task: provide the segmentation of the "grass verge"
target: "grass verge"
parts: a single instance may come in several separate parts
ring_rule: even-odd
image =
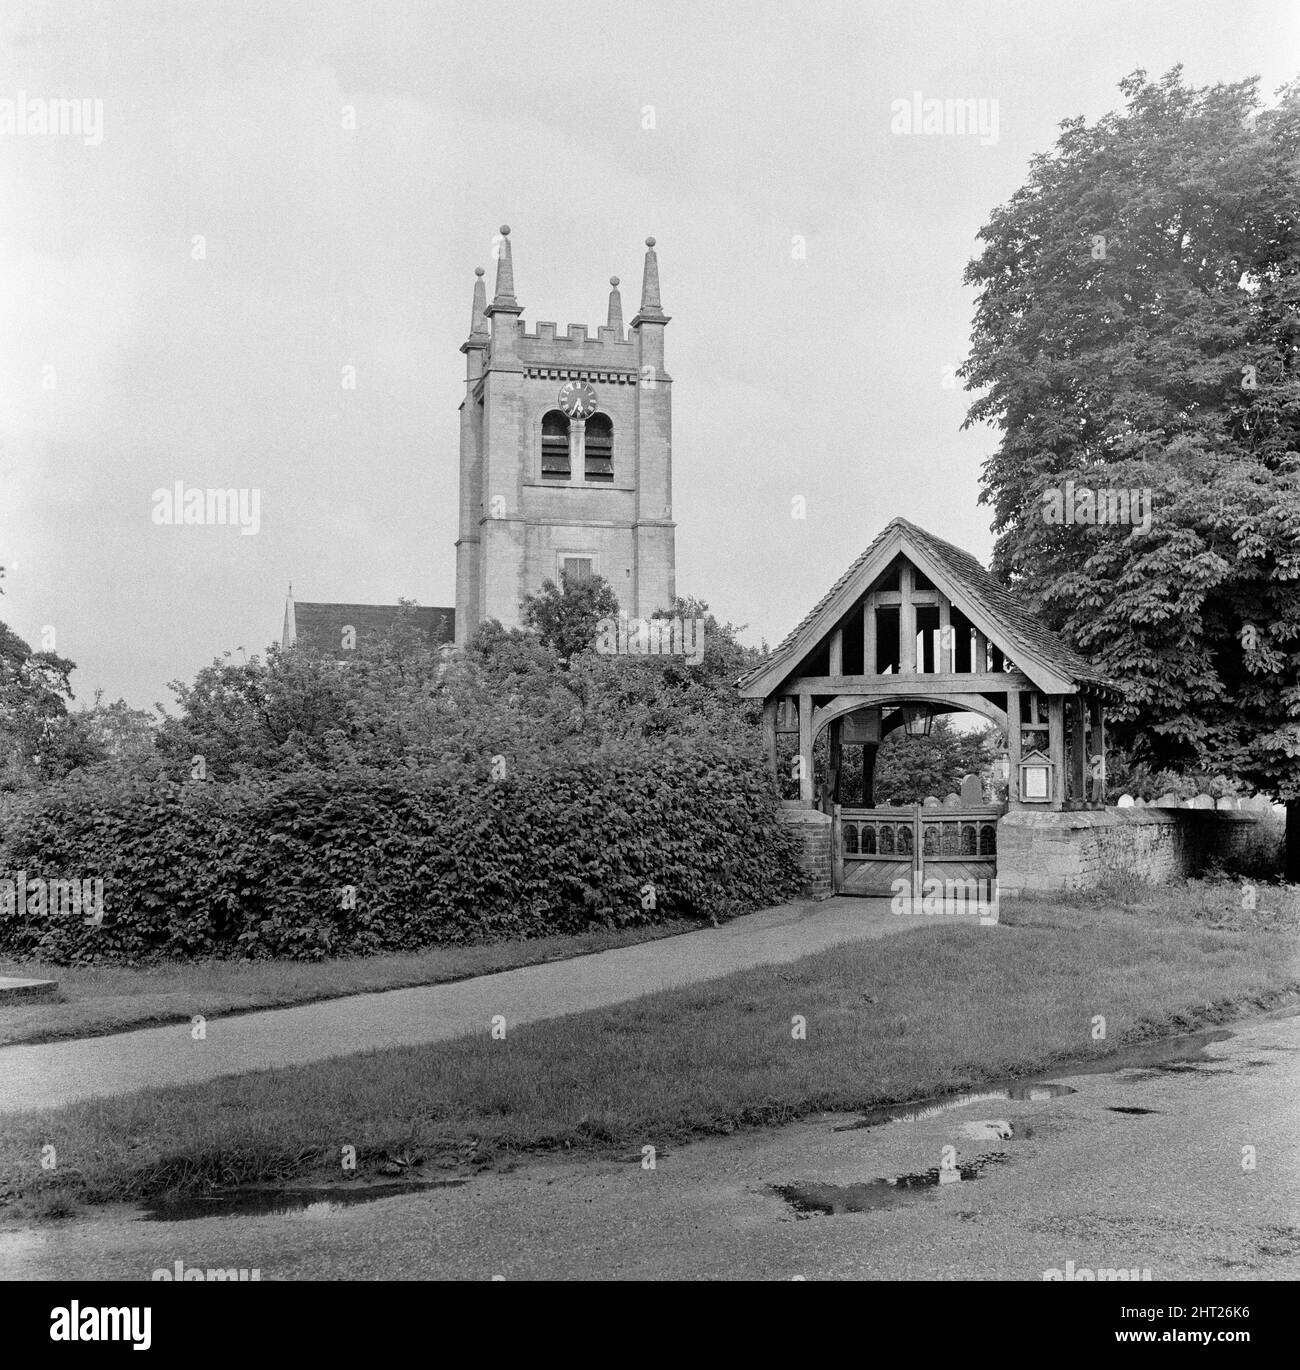
[[[341,1149],[355,1146],[358,1178],[400,1169],[414,1177],[447,1168],[501,1164],[524,1153],[567,1148],[619,1154],[831,1110],[849,1111],[1048,1070],[1143,1039],[1276,1006],[1300,991],[1300,895],[1260,888],[1257,909],[1242,911],[1235,886],[1166,892],[1126,909],[1100,898],[1018,901],[995,929],[949,925],[841,947],[783,966],[762,967],[610,1008],[513,1029],[503,1041],[480,1036],[88,1102],[44,1113],[7,1116],[0,1142],[0,1203],[15,1213],[58,1197],[59,1204],[147,1198],[224,1186],[341,1178]],[[41,1147],[57,1147],[58,1171],[40,1170]],[[796,1014],[806,1021],[806,1040],[792,1032]],[[1093,1037],[1097,1016],[1105,1017],[1105,1039]]]
[[[66,967],[35,961],[0,960],[0,975],[51,979],[59,982],[58,1000],[0,1007],[0,1046],[100,1035],[156,1024],[290,1005],[362,993],[448,982],[639,943],[700,929],[701,923],[680,920],[648,926],[466,946],[434,948],[414,954],[348,958],[322,962],[209,960],[147,967]]]

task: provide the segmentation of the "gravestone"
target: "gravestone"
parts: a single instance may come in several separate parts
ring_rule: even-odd
[[[957,808],[961,806],[962,802],[962,797],[955,793],[950,793],[944,797],[943,803],[943,807],[948,808]]]
[[[1123,808],[1133,807],[1135,802],[1133,797],[1128,794],[1122,794],[1117,801],[1117,806]]]
[[[935,796],[931,795],[924,798],[923,803],[923,807],[940,807],[940,800]]]
[[[966,774],[961,782],[960,803],[966,807],[980,807],[984,802],[983,787],[979,776],[972,774]]]

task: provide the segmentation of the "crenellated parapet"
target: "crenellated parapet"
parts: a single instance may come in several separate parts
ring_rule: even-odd
[[[496,287],[489,303],[481,268],[476,272],[470,334],[461,350],[467,355],[466,396],[461,413],[461,490],[457,585],[457,631],[463,641],[485,617],[513,626],[520,622],[520,599],[567,574],[597,574],[609,581],[625,610],[642,617],[671,605],[675,590],[671,479],[671,383],[664,366],[664,331],[669,320],[662,307],[654,239],[647,239],[640,309],[625,326],[618,276],[612,276],[604,324],[538,322],[529,329],[516,293],[511,230],[504,224],[495,240]]]

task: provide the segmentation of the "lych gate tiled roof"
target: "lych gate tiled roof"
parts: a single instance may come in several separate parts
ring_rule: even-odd
[[[342,648],[344,627],[350,626],[355,629],[357,650],[389,632],[403,606],[290,601],[286,611],[286,627],[282,646],[295,645],[300,648],[345,659],[355,654]],[[408,610],[421,634],[431,648],[454,640],[454,609],[438,607],[413,607]]]
[[[995,618],[1009,627],[1015,639],[1045,664],[1077,683],[1110,686],[1112,682],[1057,634],[1046,627],[1020,597],[996,580],[974,556],[904,520],[897,520],[903,524],[912,539],[925,547],[969,596],[983,604]]]
[[[773,651],[771,656],[740,680],[741,687],[778,664],[783,656],[789,656],[791,668],[798,657],[817,644],[804,640],[824,609],[893,536],[901,533],[952,581],[959,596],[983,608],[1004,630],[1008,656],[1015,660],[1017,647],[1076,684],[1114,689],[1113,683],[1051,630],[1046,628],[1016,594],[997,582],[974,556],[900,517],[892,520]]]

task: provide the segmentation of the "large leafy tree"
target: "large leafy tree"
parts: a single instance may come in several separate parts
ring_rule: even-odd
[[[547,579],[536,594],[525,596],[522,602],[524,622],[539,634],[544,644],[553,648],[565,662],[594,647],[599,620],[614,617],[618,612],[617,596],[607,581],[598,574],[577,578],[564,573],[559,584]]]
[[[74,768],[102,760],[105,753],[84,723],[84,716],[70,714],[67,705],[74,698],[70,678],[76,663],[51,651],[35,651],[5,624],[0,622],[0,788],[14,789],[65,775]]]
[[[169,683],[180,712],[163,720],[158,733],[158,751],[179,778],[191,772],[215,779],[231,779],[245,773],[291,769],[328,762],[330,732],[346,725],[348,677],[335,663],[305,653],[283,652],[273,645],[264,661],[257,656],[235,661],[229,653],[199,671],[193,683],[177,680]]]
[[[1027,182],[981,231],[985,246],[965,275],[980,290],[965,383],[977,393],[966,422],[988,421],[1002,430],[999,447],[986,464],[982,499],[994,507],[994,572],[1032,598],[1049,621],[1123,685],[1127,701],[1114,717],[1119,741],[1154,766],[1194,767],[1240,779],[1288,803],[1288,879],[1300,880],[1300,83],[1283,88],[1274,107],[1260,112],[1255,81],[1190,88],[1177,68],[1155,83],[1139,70],[1120,84],[1127,106],[1091,124],[1067,119],[1053,151],[1034,158]],[[1057,519],[1070,480],[1078,491],[1143,491],[1128,525]]]

